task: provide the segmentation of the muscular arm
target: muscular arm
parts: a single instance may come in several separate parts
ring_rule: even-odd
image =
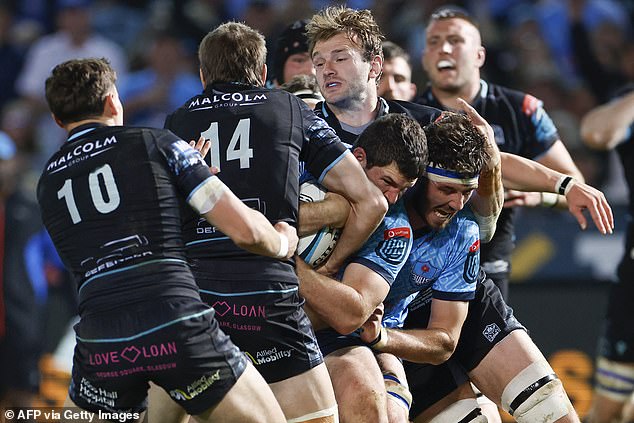
[[[556,193],[555,187],[560,178],[565,175],[549,168],[535,161],[511,154],[501,152],[502,164],[502,175],[505,187],[522,191],[535,191]],[[586,229],[587,221],[582,212],[588,210],[598,230],[604,234],[611,233],[614,226],[612,211],[602,192],[580,181],[575,181],[566,196],[568,209],[578,221],[582,229]]]
[[[381,352],[389,353],[412,362],[438,364],[445,362],[455,351],[468,310],[468,302],[462,301],[449,301],[432,299],[431,312],[429,323],[426,329],[386,329],[387,337],[387,344],[380,349]]]
[[[343,264],[347,257],[358,250],[381,222],[388,208],[387,200],[376,186],[370,182],[361,166],[352,154],[346,154],[326,175],[321,184],[330,191],[341,195],[349,201],[351,208],[340,238],[327,262],[320,271],[325,274],[334,274]]]
[[[634,122],[634,91],[631,92],[608,103],[597,107],[593,109],[583,117],[581,124],[581,136],[586,145],[592,148],[600,150],[607,150],[612,149],[626,139],[629,128]]]
[[[341,282],[316,272],[298,257],[296,268],[300,280],[299,291],[300,295],[305,298],[306,304],[310,310],[309,315],[313,314],[326,324],[341,334],[348,334],[361,327],[379,304],[383,301],[389,290],[389,285],[381,276],[372,270],[358,263],[351,263],[346,268]]]
[[[299,236],[303,236],[315,233],[325,226],[336,228],[343,228],[349,216],[351,207],[349,202],[342,196],[332,192],[327,192],[323,201],[307,202],[300,202],[298,223],[299,229]]]
[[[474,125],[485,135],[487,142],[487,151],[490,159],[485,164],[480,174],[478,181],[478,188],[471,200],[471,207],[478,222],[480,229],[480,238],[482,242],[489,242],[495,233],[497,219],[502,209],[504,201],[504,190],[501,173],[501,163],[500,152],[495,141],[494,133],[490,125],[479,115],[475,109],[462,99],[458,99],[458,103],[467,114]]]

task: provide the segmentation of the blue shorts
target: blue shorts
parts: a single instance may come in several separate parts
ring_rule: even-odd
[[[147,390],[151,381],[160,386],[191,415],[199,414],[215,406],[233,386],[247,366],[246,358],[223,332],[214,318],[214,311],[198,300],[184,297],[175,299],[162,299],[153,303],[104,313],[84,315],[75,327],[77,339],[73,361],[72,377],[69,389],[70,398],[81,408],[94,412],[100,410],[108,412],[141,412],[147,407]]]

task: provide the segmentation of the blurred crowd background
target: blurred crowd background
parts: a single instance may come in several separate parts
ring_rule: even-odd
[[[38,352],[34,356],[50,377],[60,370],[50,359],[74,314],[75,290],[43,234],[35,198],[35,187],[44,162],[64,140],[64,132],[53,123],[44,101],[44,80],[55,64],[76,57],[108,57],[118,74],[118,86],[124,106],[126,124],[162,127],[166,114],[200,91],[196,53],[199,40],[218,24],[230,20],[242,21],[265,34],[268,44],[270,66],[276,38],[290,22],[308,17],[325,6],[344,2],[317,0],[0,0],[0,246],[0,296],[0,339],[18,336]],[[481,0],[459,1],[427,0],[348,0],[348,7],[371,9],[387,38],[408,51],[413,67],[412,79],[421,92],[427,81],[420,62],[428,16],[437,7],[450,3],[464,7],[479,21],[487,56],[482,76],[489,81],[533,94],[542,101],[588,183],[603,190],[614,208],[617,219],[617,234],[607,238],[590,229],[582,234],[571,216],[551,210],[525,210],[519,218],[518,247],[514,260],[514,280],[556,284],[573,282],[561,298],[595,282],[604,283],[611,280],[622,250],[622,233],[627,195],[615,154],[589,151],[579,140],[579,119],[593,107],[607,101],[615,89],[634,78],[634,0]],[[585,290],[593,293],[588,299],[600,321],[602,291]],[[12,351],[2,359],[6,364],[33,355],[31,351]],[[511,288],[511,304],[523,308],[521,289],[515,294]],[[51,400],[53,394],[44,392],[39,399]],[[567,348],[593,349],[587,346],[563,346]],[[595,341],[589,333],[588,346]]]

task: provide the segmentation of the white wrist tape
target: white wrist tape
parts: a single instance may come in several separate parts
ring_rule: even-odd
[[[570,190],[574,184],[576,182],[574,178],[570,176],[565,175],[561,177],[560,177],[555,186],[555,191],[559,194],[563,195],[567,195]]]
[[[479,234],[481,242],[486,243],[490,241],[494,235],[496,230],[496,224],[500,213],[489,216],[482,216],[473,210],[473,214],[478,224],[479,228]]]
[[[555,207],[558,203],[559,199],[559,195],[554,193],[544,192],[540,192],[541,198],[541,206],[550,208]]]
[[[278,258],[286,258],[289,248],[289,242],[288,238],[284,235],[280,233],[279,232],[280,241],[280,245],[279,250],[276,256]]]
[[[380,351],[387,345],[388,341],[388,337],[387,330],[385,327],[381,327],[381,329],[378,336],[375,340],[368,344],[371,348],[375,350]]]

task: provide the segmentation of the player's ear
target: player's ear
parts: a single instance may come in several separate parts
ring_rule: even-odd
[[[53,118],[56,124],[61,128],[65,128],[65,127],[61,120],[57,118],[54,114],[51,113],[51,115]]]
[[[382,72],[383,60],[380,55],[376,55],[370,62],[370,67],[371,65],[369,76],[370,79],[377,79],[381,73]]]
[[[118,115],[119,112],[115,103],[114,95],[112,94],[108,94],[105,99],[104,102],[104,114],[106,117],[110,117]]]
[[[361,147],[355,147],[352,152],[353,152],[354,157],[356,158],[363,168],[365,168],[367,164],[367,158],[365,150]]]
[[[203,87],[203,91],[206,88],[205,79],[201,68],[199,68],[199,77]]]
[[[262,85],[264,85],[266,81],[268,70],[267,66],[268,65],[264,64],[262,69],[261,76]]]
[[[480,46],[477,51],[477,61],[478,67],[482,67],[484,65],[486,56],[486,51],[484,47],[482,46]]]

